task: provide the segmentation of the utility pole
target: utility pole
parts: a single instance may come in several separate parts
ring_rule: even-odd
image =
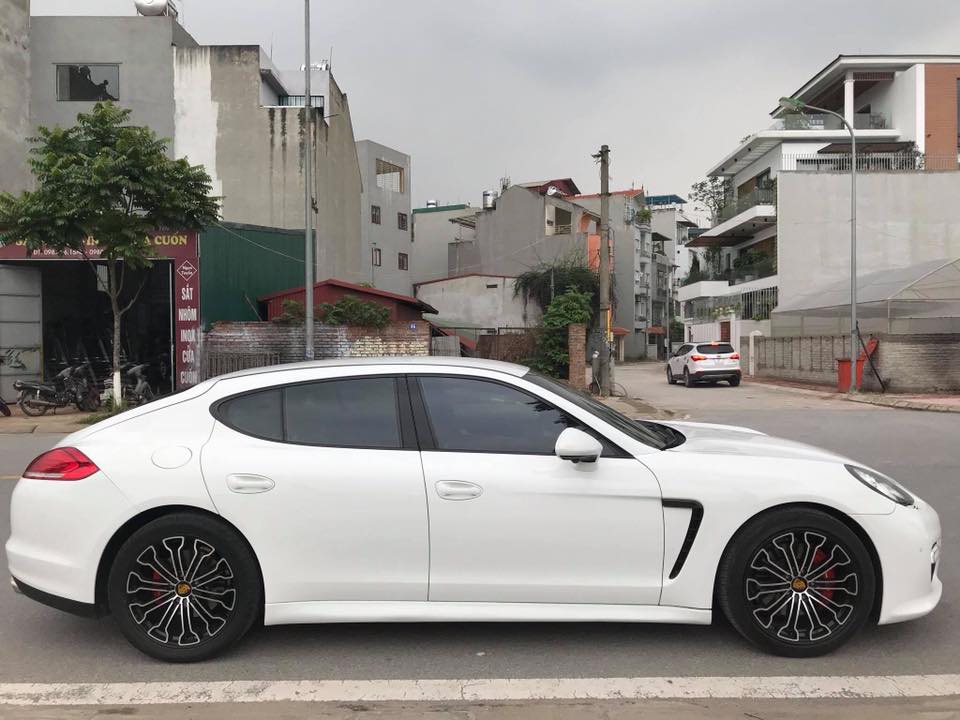
[[[312,223],[313,215],[312,180],[313,167],[311,81],[311,70],[310,49],[311,41],[310,14],[310,0],[305,0],[305,55],[304,64],[305,98],[304,106],[305,122],[304,155],[305,225],[305,339],[304,356],[306,360],[314,360],[314,308],[313,299],[314,277],[314,244]]]
[[[601,188],[600,197],[600,211],[599,290],[600,294],[599,305],[603,334],[603,341],[599,361],[600,376],[599,383],[601,396],[605,397],[610,395],[611,373],[610,330],[610,281],[609,228],[609,145],[603,144],[599,150]]]

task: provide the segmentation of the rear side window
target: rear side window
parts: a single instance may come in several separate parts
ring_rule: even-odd
[[[372,377],[314,382],[278,387],[234,397],[221,403],[216,414],[221,421],[241,433],[269,440],[308,445],[388,449],[400,449],[402,445],[395,379],[391,377]]]
[[[285,441],[299,444],[394,449],[401,448],[401,435],[394,378],[359,378],[346,380],[328,381],[284,387]]]
[[[244,434],[271,440],[279,441],[283,439],[282,402],[280,389],[270,389],[236,397],[221,404],[218,413],[220,420],[229,426]]]
[[[702,344],[697,346],[697,352],[704,355],[709,355],[730,354],[735,352],[734,348],[728,343],[719,343],[715,344]]]

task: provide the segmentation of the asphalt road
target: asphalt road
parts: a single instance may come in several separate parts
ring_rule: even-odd
[[[0,682],[87,682],[312,679],[497,678],[695,676],[890,675],[960,673],[960,561],[956,552],[960,510],[957,486],[960,475],[960,416],[871,407],[750,384],[692,389],[668,387],[657,368],[647,367],[617,376],[634,393],[663,408],[662,394],[667,391],[676,408],[695,419],[744,425],[789,438],[817,444],[863,460],[901,480],[937,508],[944,526],[944,549],[941,569],[945,598],[931,616],[914,622],[868,630],[832,656],[806,661],[777,658],[761,654],[745,644],[724,624],[712,627],[646,626],[622,624],[432,624],[297,626],[261,629],[228,655],[213,662],[189,666],[164,665],[140,655],[124,641],[109,620],[75,619],[0,588]],[[0,477],[18,474],[33,455],[56,441],[57,435],[0,435]],[[8,505],[14,482],[0,480],[0,538],[9,536]]]

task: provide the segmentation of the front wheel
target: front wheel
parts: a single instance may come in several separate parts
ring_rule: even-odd
[[[831,652],[849,640],[867,621],[874,603],[876,579],[869,553],[858,536],[841,521],[819,510],[807,509],[788,509],[763,516],[740,531],[725,552],[719,568],[717,594],[723,611],[735,629],[752,643],[773,654],[791,657],[813,657]]]
[[[121,547],[112,565],[108,580],[108,600],[111,611],[128,641],[147,655],[169,662],[195,662],[215,657],[243,637],[260,614],[263,606],[262,583],[258,565],[243,539],[231,528],[218,520],[191,513],[176,513],[152,521],[135,532]]]
[[[25,390],[21,392],[18,401],[18,405],[25,415],[33,417],[44,415],[51,406],[43,404],[36,400],[29,391]]]
[[[668,384],[672,385],[676,383],[676,380],[672,371],[669,364],[666,369],[667,380]]]

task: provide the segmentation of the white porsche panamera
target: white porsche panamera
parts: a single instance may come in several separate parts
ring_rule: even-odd
[[[890,478],[838,455],[743,428],[692,423],[632,420],[586,396],[513,364],[450,358],[379,358],[275,366],[223,376],[74,433],[30,464],[12,494],[12,534],[6,546],[13,586],[26,596],[78,614],[112,614],[132,645],[167,661],[194,661],[217,655],[255,624],[391,621],[599,621],[709,624],[719,608],[743,636],[767,651],[792,656],[820,655],[841,645],[869,620],[889,624],[928,614],[939,601],[940,522],[935,510]]]

